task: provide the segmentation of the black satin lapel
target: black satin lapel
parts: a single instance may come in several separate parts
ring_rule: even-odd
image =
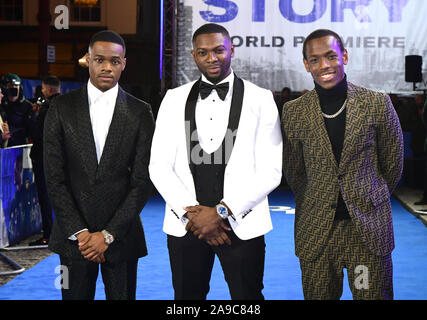
[[[117,153],[121,144],[122,137],[123,135],[123,131],[126,130],[126,122],[128,111],[127,107],[126,96],[123,90],[119,86],[119,90],[113,115],[106,139],[103,151],[100,160],[97,175],[98,176],[102,175],[105,168],[107,168],[110,161],[118,157]]]
[[[186,139],[188,162],[194,178],[194,165],[191,159],[191,152],[194,148],[198,142],[196,138],[193,142],[191,138],[194,132],[195,135],[196,133],[195,110],[198,98],[199,92],[199,87],[201,78],[195,82],[191,89],[188,97],[186,102],[185,113],[185,123]]]
[[[86,169],[87,172],[90,177],[94,177],[98,166],[94,137],[90,117],[88,97],[87,86],[83,86],[81,90],[81,94],[79,100],[74,107],[76,108],[77,126],[77,131],[78,140],[76,143],[80,144],[80,148],[81,154],[82,164]]]
[[[231,104],[229,118],[228,130],[226,134],[233,133],[232,142],[233,142],[231,146],[226,145],[230,141],[226,135],[224,143],[226,143],[224,153],[225,159],[225,163],[227,164],[233,150],[228,150],[227,147],[233,147],[237,136],[237,132],[239,125],[242,108],[244,92],[244,85],[243,80],[239,78],[235,74],[233,85],[233,91]]]

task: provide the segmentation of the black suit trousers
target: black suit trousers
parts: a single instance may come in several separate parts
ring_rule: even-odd
[[[62,289],[62,300],[93,300],[95,296],[97,278],[100,268],[105,289],[106,300],[135,300],[137,273],[137,268],[138,260],[126,261],[115,263],[106,262],[101,264],[95,263],[88,260],[78,260],[60,256],[61,265],[66,267],[62,274],[62,278],[67,280],[63,282]]]
[[[172,274],[172,278],[175,295],[175,300],[205,300],[210,289],[209,284],[215,256],[217,255],[221,264],[232,300],[264,300],[262,292],[265,255],[265,241],[263,236],[248,240],[241,240],[231,231],[227,233],[231,241],[231,245],[211,246],[204,241],[199,239],[189,232],[183,237],[175,237],[168,234],[168,245]]]

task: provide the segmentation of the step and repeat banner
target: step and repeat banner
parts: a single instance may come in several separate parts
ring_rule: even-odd
[[[412,92],[412,83],[405,82],[405,55],[421,55],[424,59],[422,71],[425,83],[417,84],[421,89],[427,86],[427,1],[423,0],[232,0],[181,0],[178,12],[177,71],[177,80],[179,85],[198,78],[199,74],[190,54],[192,33],[203,24],[211,22],[223,25],[230,33],[235,49],[235,56],[232,62],[232,69],[240,76],[268,89],[279,91],[285,86],[290,87],[292,91],[300,91],[314,87],[311,75],[306,72],[302,60],[302,46],[305,37],[315,29],[324,28],[333,30],[340,35],[349,54],[349,62],[345,69],[349,80],[362,86],[388,93],[405,93]]]

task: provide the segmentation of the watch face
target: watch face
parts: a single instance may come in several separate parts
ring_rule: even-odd
[[[222,205],[218,205],[217,208],[217,210],[218,214],[224,218],[226,218],[228,213],[228,211],[226,207]]]
[[[112,235],[107,232],[102,232],[104,236],[104,239],[105,243],[110,244],[113,242],[113,238]]]

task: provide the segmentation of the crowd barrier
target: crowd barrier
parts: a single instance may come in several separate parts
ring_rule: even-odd
[[[4,248],[12,245],[33,235],[41,232],[42,226],[41,215],[36,186],[34,182],[34,177],[31,160],[29,156],[32,144],[4,149],[0,149],[0,195],[1,199],[0,204],[0,248]]]

